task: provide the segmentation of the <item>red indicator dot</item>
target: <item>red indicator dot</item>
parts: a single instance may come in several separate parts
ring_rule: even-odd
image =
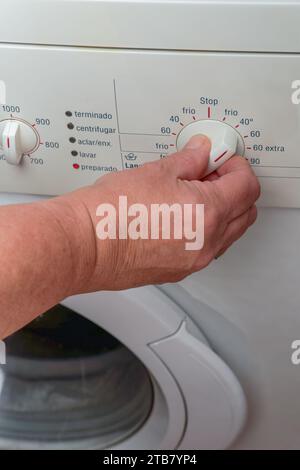
[[[75,163],[74,165],[73,163],[73,168],[77,170],[80,168],[79,164]]]

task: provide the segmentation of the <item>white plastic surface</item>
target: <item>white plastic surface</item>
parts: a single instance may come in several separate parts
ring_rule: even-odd
[[[199,121],[195,121],[183,128],[177,138],[177,149],[181,150],[192,136],[200,134],[206,135],[211,140],[211,148],[208,166],[205,176],[213,172],[235,154],[244,155],[244,143],[240,134],[232,127],[222,122],[214,120],[201,120]]]
[[[206,345],[197,341],[187,330],[184,321],[177,333],[170,337],[151,345],[151,347],[164,362],[178,382],[186,403],[187,421],[188,425],[180,445],[180,449],[226,449],[237,436],[245,424],[246,414],[246,402],[244,393],[235,376],[225,363]]]
[[[4,153],[0,151],[0,190],[21,193],[60,194],[91,183],[104,174],[124,169],[135,168],[149,161],[165,157],[176,150],[177,136],[184,127],[196,120],[210,119],[224,122],[238,131],[245,143],[245,154],[261,181],[262,189],[260,205],[300,208],[300,105],[292,101],[300,92],[292,88],[300,69],[300,54],[253,54],[139,51],[125,51],[108,49],[18,46],[0,46],[1,80],[6,85],[6,104],[0,106],[0,120],[10,119],[10,114],[31,124],[39,135],[39,146],[30,157],[25,156],[19,166],[6,165]],[[23,81],[26,75],[31,79]]]
[[[0,42],[54,45],[91,46],[100,47],[150,49],[207,51],[300,52],[299,26],[300,20],[300,0],[82,0],[1,0],[1,19]],[[218,78],[223,77],[223,71],[218,71]]]

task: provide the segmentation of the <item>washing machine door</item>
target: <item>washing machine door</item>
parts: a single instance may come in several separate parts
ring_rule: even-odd
[[[242,428],[246,413],[245,397],[239,382],[224,361],[211,349],[204,336],[180,307],[155,286],[119,292],[105,292],[76,296],[68,299],[7,339],[7,364],[0,366],[0,449],[11,449],[219,449],[228,447]]]
[[[66,300],[64,304],[103,328],[120,341],[142,362],[149,372],[153,387],[153,405],[148,417],[138,431],[114,447],[120,449],[220,449],[227,448],[237,436],[244,424],[246,413],[246,400],[238,380],[226,364],[210,347],[202,333],[189,319],[184,311],[175,303],[156,287],[151,286],[119,292],[104,292],[73,297]]]

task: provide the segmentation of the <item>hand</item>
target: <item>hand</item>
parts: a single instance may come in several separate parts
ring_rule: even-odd
[[[226,251],[248,228],[256,220],[257,214],[255,203],[260,193],[259,183],[248,162],[240,156],[233,157],[213,174],[202,180],[208,161],[210,149],[210,142],[205,136],[198,136],[192,138],[183,150],[159,161],[146,164],[138,169],[106,175],[98,180],[96,184],[44,203],[60,221],[69,240],[74,268],[74,278],[70,294],[100,290],[116,290],[149,284],[155,284],[179,281],[188,275],[205,267],[214,259]],[[141,203],[149,208],[152,203],[185,204],[204,204],[205,221],[204,230],[204,247],[200,250],[188,252],[185,248],[186,239],[177,240],[172,237],[168,240],[123,240],[115,239],[99,240],[96,235],[96,228],[99,221],[96,215],[97,206],[102,203],[109,203],[118,209],[118,201],[120,194],[128,197],[128,204]]]

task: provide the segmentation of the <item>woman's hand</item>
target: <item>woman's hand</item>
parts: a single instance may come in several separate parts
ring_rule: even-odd
[[[205,267],[214,259],[226,251],[234,241],[241,237],[251,224],[255,221],[257,214],[255,203],[260,193],[259,183],[249,164],[244,158],[236,156],[227,161],[219,170],[202,181],[207,166],[210,149],[210,142],[205,136],[198,136],[191,139],[183,150],[159,161],[149,163],[137,169],[107,175],[99,179],[95,185],[83,188],[70,194],[42,203],[49,207],[60,221],[69,239],[74,267],[74,281],[70,294],[99,290],[118,290],[148,284],[154,284],[179,281],[188,275]],[[170,239],[162,239],[160,230],[160,239],[122,239],[118,238],[119,224],[116,228],[117,238],[113,239],[99,240],[96,235],[97,225],[101,219],[96,215],[98,205],[109,204],[116,208],[118,224],[119,196],[127,196],[128,206],[135,204],[144,204],[150,213],[152,204],[179,204],[182,208],[186,204],[192,204],[194,225],[196,220],[195,204],[204,204],[204,246],[199,250],[186,250],[187,237],[176,239],[171,235]],[[123,232],[128,229],[122,226]]]

